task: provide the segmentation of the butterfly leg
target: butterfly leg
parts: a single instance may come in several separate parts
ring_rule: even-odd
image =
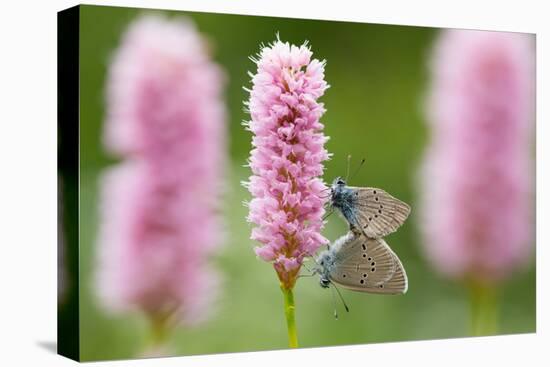
[[[323,216],[322,221],[326,220],[329,216],[333,214],[334,210],[331,208],[326,210],[329,211]]]
[[[305,277],[311,277],[317,275],[319,272],[319,270],[315,268],[313,269],[308,268],[308,266],[304,263],[302,264],[305,269],[311,273],[307,274],[300,274],[299,273],[298,278]]]
[[[315,271],[314,273],[306,274],[300,274],[296,277],[299,278],[305,278],[312,277],[316,275]]]

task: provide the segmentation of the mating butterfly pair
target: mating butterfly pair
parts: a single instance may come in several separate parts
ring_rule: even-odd
[[[329,287],[330,283],[334,282],[346,288],[357,291],[382,294],[404,294],[409,286],[405,271],[401,262],[382,237],[394,232],[402,225],[409,215],[411,210],[407,204],[395,198],[383,190],[376,188],[349,187],[342,178],[336,178],[330,189],[330,207],[339,211],[349,224],[350,230],[347,234],[338,239],[326,250],[320,253],[316,260],[318,266],[314,271],[320,275],[320,283],[322,287]]]

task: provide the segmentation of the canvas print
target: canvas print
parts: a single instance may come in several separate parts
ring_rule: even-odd
[[[59,138],[58,348],[61,355],[85,361],[272,350],[535,332],[535,34],[222,14],[82,5],[58,13]]]

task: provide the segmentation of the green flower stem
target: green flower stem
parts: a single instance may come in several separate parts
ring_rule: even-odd
[[[285,314],[287,323],[289,343],[289,348],[297,348],[298,344],[297,333],[295,319],[295,309],[294,298],[293,294],[292,289],[286,289],[285,287],[281,286],[282,291],[284,296],[284,300]]]
[[[470,291],[471,332],[473,336],[494,335],[497,333],[498,316],[497,293],[495,287],[483,284],[473,282],[469,285]]]
[[[167,330],[166,329],[162,323],[155,323],[152,325],[151,332],[151,345],[154,346],[158,346],[162,345],[166,342],[168,334]]]
[[[150,335],[148,345],[148,349],[155,350],[162,347],[166,345],[170,337],[171,332],[171,328],[169,324],[169,315],[156,315],[151,317],[150,318]]]

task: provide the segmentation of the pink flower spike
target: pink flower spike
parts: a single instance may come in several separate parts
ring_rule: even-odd
[[[127,156],[138,155],[143,158],[158,160],[168,156],[177,159],[186,159],[180,154],[191,154],[195,157],[199,152],[179,147],[182,139],[197,140],[205,143],[202,153],[213,154],[212,162],[222,162],[221,156],[225,155],[223,135],[225,131],[224,124],[219,122],[225,120],[225,106],[220,100],[220,85],[224,84],[224,76],[219,67],[210,60],[207,45],[190,20],[183,18],[168,20],[160,16],[146,15],[133,22],[124,35],[122,43],[110,65],[107,86],[107,118],[104,138],[107,148],[116,154]],[[203,170],[201,159],[193,159],[194,165],[193,170],[215,172],[216,170]],[[182,115],[188,123],[182,123]],[[216,147],[221,142],[222,148]]]
[[[249,165],[253,173],[247,186],[253,198],[249,205],[250,211],[248,220],[257,225],[251,238],[263,244],[255,251],[260,258],[273,264],[284,289],[292,289],[305,256],[310,256],[322,245],[328,242],[320,233],[323,226],[322,217],[324,213],[322,191],[326,188],[319,176],[323,174],[323,162],[330,157],[323,147],[328,138],[322,133],[323,127],[318,121],[325,111],[322,103],[316,102],[328,87],[324,79],[324,62],[311,60],[312,52],[305,44],[299,47],[278,40],[267,47],[263,47],[258,56],[256,74],[252,76],[252,88],[248,105],[251,117],[247,127],[254,134]]]
[[[131,24],[111,64],[107,84],[107,120],[105,126],[105,141],[110,151],[118,153],[125,161],[106,172],[101,179],[100,226],[99,231],[97,285],[101,299],[107,308],[114,311],[141,310],[155,321],[170,316],[170,320],[192,324],[205,318],[217,292],[218,274],[209,264],[209,258],[222,245],[221,221],[216,213],[223,183],[226,154],[226,130],[225,111],[222,95],[224,80],[221,70],[209,58],[202,39],[190,22],[184,19],[169,20],[158,16],[142,16]]]
[[[533,160],[534,74],[534,41],[529,35],[498,32],[451,30],[443,33],[437,44],[431,66],[432,80],[428,114],[431,131],[431,142],[426,152],[421,174],[421,221],[426,253],[436,268],[448,276],[485,283],[492,283],[510,275],[530,257],[534,231],[533,212]]]

